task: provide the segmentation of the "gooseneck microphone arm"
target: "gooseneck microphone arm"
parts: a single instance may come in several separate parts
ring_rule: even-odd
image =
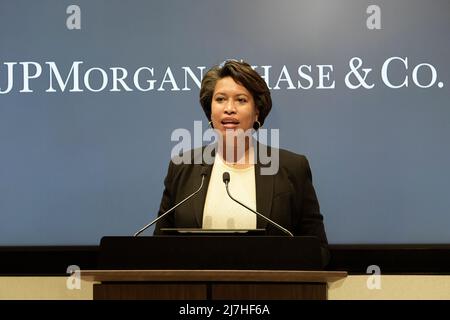
[[[141,229],[134,234],[134,238],[138,236],[144,231],[157,222],[162,219],[170,213],[172,212],[178,207],[187,201],[192,197],[196,195],[202,188],[204,183],[204,179],[207,174],[206,170],[203,166],[201,174],[202,178],[200,186],[197,190],[177,204],[155,219],[146,225]]]
[[[292,237],[294,237],[294,235],[288,230],[277,223],[258,212],[250,208],[236,199],[230,194],[228,185],[230,181],[230,176],[228,172],[224,172],[223,175],[223,181],[225,184],[227,193],[230,198],[255,214],[259,217],[263,219],[288,235]]]

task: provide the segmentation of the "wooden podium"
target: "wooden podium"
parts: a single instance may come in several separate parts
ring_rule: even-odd
[[[138,300],[142,299],[177,300],[181,299],[190,300],[295,300],[306,299],[323,300],[327,299],[328,284],[346,277],[347,272],[272,270],[86,270],[80,272],[83,280],[101,282],[94,285],[93,294],[94,300],[112,299],[116,300],[129,299]]]
[[[318,240],[312,237],[251,236],[155,236],[151,237],[104,237],[101,242],[98,270],[83,270],[80,275],[83,280],[99,282],[94,284],[94,299],[149,299],[172,300],[182,299],[191,300],[266,300],[327,299],[328,284],[346,277],[346,272],[323,271],[322,251]]]

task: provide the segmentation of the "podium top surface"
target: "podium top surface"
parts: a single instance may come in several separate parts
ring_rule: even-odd
[[[81,270],[81,279],[93,282],[120,282],[143,281],[152,281],[156,282],[161,281],[190,281],[194,282],[205,281],[236,282],[300,282],[323,283],[331,283],[343,279],[347,277],[347,272],[343,271],[319,271],[285,270]]]

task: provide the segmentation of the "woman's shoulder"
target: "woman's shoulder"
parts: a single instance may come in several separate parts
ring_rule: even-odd
[[[280,160],[281,161],[289,163],[291,162],[296,163],[307,163],[308,161],[306,155],[294,152],[290,150],[281,148],[277,148],[261,144],[258,145],[260,154],[263,152],[268,155],[268,156],[273,158],[278,156]],[[266,148],[266,150],[261,149],[262,148]]]
[[[277,166],[276,173],[285,172],[290,176],[294,176],[300,179],[311,176],[311,169],[306,155],[294,152],[290,150],[281,148],[270,147],[262,145],[260,146],[268,148],[261,151],[267,155],[267,157],[264,162],[270,162],[270,166]]]
[[[296,174],[305,175],[305,174],[309,175],[310,169],[309,161],[306,156],[302,154],[296,153],[292,151],[284,149],[280,149],[280,166],[289,172],[293,173],[294,171]]]
[[[172,154],[170,161],[170,163],[176,166],[189,166],[199,164],[205,164],[204,153],[205,146],[202,146],[202,147],[191,149],[181,152],[177,154]]]
[[[203,151],[204,147],[187,150],[171,156],[169,163],[168,169],[167,176],[174,179],[179,178],[186,175],[193,174],[197,172],[201,172],[202,168],[205,163],[203,159]]]
[[[306,156],[304,154],[300,154],[292,151],[291,150],[283,149],[279,148],[280,156],[286,159],[291,159],[294,161],[303,161],[307,160]]]

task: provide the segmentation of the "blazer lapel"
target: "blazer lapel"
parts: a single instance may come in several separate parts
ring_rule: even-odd
[[[193,202],[194,213],[198,228],[201,228],[203,223],[203,211],[210,179],[212,171],[213,164],[209,164],[205,163],[203,156],[203,152],[205,147],[196,150],[201,150],[202,154],[195,155],[194,157],[197,158],[197,162],[202,164],[195,165],[194,174],[195,177],[198,177],[198,185],[200,185],[201,179],[201,171],[204,166],[206,168],[207,174],[204,179],[203,186],[199,193],[194,197]],[[215,155],[214,148],[213,153],[213,157]],[[198,160],[201,156],[201,162]]]
[[[255,172],[256,194],[256,199],[257,211],[263,215],[269,218],[272,214],[271,209],[272,205],[274,182],[274,175],[261,175],[261,167],[265,166],[259,162],[259,156],[257,153],[257,160],[255,166]],[[258,217],[257,222],[257,228],[265,228],[268,223],[264,220]],[[254,151],[259,153],[260,144],[258,142],[258,148]]]
[[[260,163],[258,155],[255,167],[256,200],[257,211],[265,216],[270,218],[271,214],[272,198],[273,200],[274,176],[272,175],[261,175],[261,167],[265,166]],[[193,199],[193,205],[197,226],[201,229],[203,221],[203,211],[212,170],[213,164],[207,164],[202,159],[202,164],[196,165],[194,170],[194,174],[196,185],[199,185],[201,181],[201,173],[202,167],[207,167],[207,174],[205,177],[202,189]],[[257,228],[266,228],[267,222],[261,218],[257,218]],[[215,149],[213,149],[212,156],[215,156]],[[204,147],[200,150],[204,151]]]

